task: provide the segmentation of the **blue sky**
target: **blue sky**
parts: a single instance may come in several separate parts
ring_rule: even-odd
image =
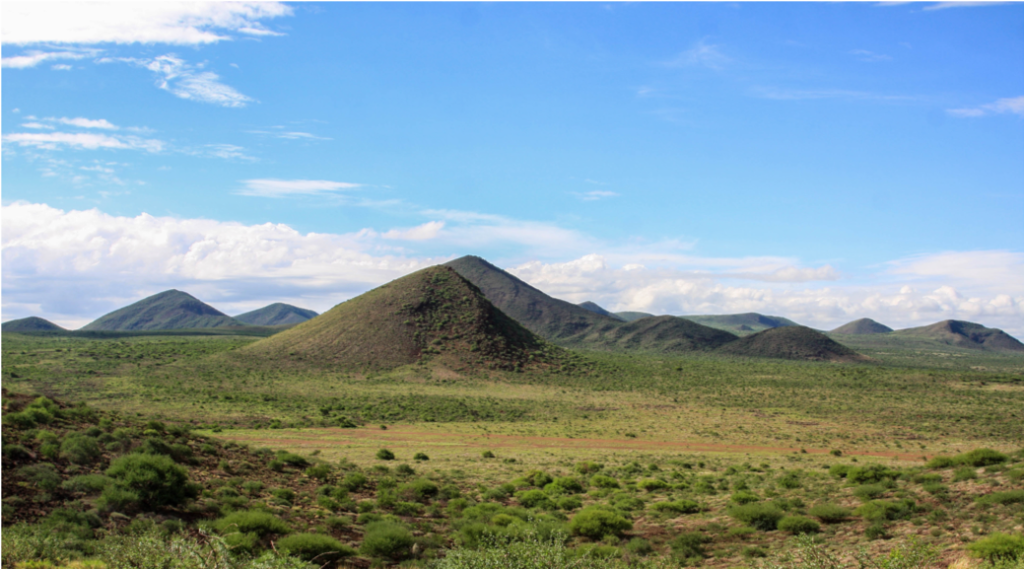
[[[116,307],[171,287],[186,290],[232,314],[279,300],[321,310],[413,270],[465,254],[480,254],[553,295],[573,301],[593,300],[610,309],[677,314],[763,312],[825,329],[865,315],[898,328],[953,318],[974,320],[1024,337],[1024,5],[816,3],[587,3],[119,4],[55,11],[42,4],[4,3],[2,50],[3,320],[36,314],[75,328]]]

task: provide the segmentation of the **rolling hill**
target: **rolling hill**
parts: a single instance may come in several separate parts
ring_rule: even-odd
[[[893,333],[897,337],[917,338],[928,339],[951,345],[970,348],[1024,352],[1024,344],[1013,337],[998,329],[988,328],[980,324],[963,321],[947,320],[927,326],[898,330]]]
[[[689,315],[681,317],[703,325],[741,335],[745,335],[765,330],[779,327],[798,326],[798,324],[786,318],[775,316],[767,316],[755,313],[743,313],[745,314],[721,315]]]
[[[625,311],[623,312],[618,312],[614,314],[624,321],[631,322],[643,318],[652,317],[656,315],[648,313],[643,312],[629,311]]]
[[[25,318],[8,321],[0,325],[0,330],[7,332],[31,332],[54,331],[66,331],[62,327],[42,318],[32,316]]]
[[[275,303],[262,308],[232,317],[238,321],[246,324],[258,326],[269,326],[292,325],[307,321],[318,316],[317,312],[282,303]]]
[[[390,369],[414,363],[433,361],[455,370],[528,368],[557,363],[565,351],[547,343],[496,308],[479,289],[450,267],[434,266],[405,276],[338,305],[318,317],[239,350],[239,356],[274,362],[286,361],[345,369]]]
[[[869,318],[863,318],[848,323],[830,331],[831,334],[848,334],[857,335],[880,334],[888,333],[894,330]]]
[[[577,305],[580,307],[595,313],[610,317],[611,318],[624,321],[625,320],[615,314],[608,311],[595,303],[590,301],[586,301]]]
[[[168,290],[146,298],[105,315],[85,326],[80,330],[135,331],[208,328],[231,326],[241,326],[241,323],[186,293],[178,290]]]
[[[863,361],[869,359],[849,348],[838,343],[822,333],[803,326],[785,326],[765,330],[744,337],[718,348],[715,352],[731,355],[762,358],[776,358],[796,360],[842,362]]]
[[[659,353],[671,353],[711,349],[736,338],[732,334],[724,335],[720,331],[675,317],[660,317],[655,323],[645,319],[632,323],[624,322],[615,316],[600,314],[577,305],[551,297],[514,276],[478,257],[468,256],[445,263],[479,288],[494,305],[531,331],[552,342],[567,347],[606,350],[640,350]]]

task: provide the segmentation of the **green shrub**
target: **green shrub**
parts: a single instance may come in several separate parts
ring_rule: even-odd
[[[487,459],[495,458],[496,456],[492,451],[488,450],[481,453],[481,457]]]
[[[7,412],[3,414],[3,425],[24,429],[30,429],[36,426],[37,422],[33,414],[25,412]]]
[[[737,504],[747,504],[760,501],[760,496],[748,491],[740,491],[735,493],[730,497],[730,501]]]
[[[817,533],[820,529],[820,525],[815,521],[803,516],[787,516],[778,521],[777,529],[794,534]]]
[[[913,505],[912,501],[905,500],[901,501],[895,501],[875,500],[864,504],[855,510],[854,514],[860,516],[869,521],[889,521],[909,518],[913,511]]]
[[[730,516],[744,523],[763,531],[771,531],[776,529],[778,522],[784,515],[783,511],[773,504],[753,503],[754,504],[739,505],[730,507],[728,511]]]
[[[699,532],[687,532],[679,535],[670,542],[670,546],[676,556],[687,559],[694,558],[702,558],[706,556],[704,549],[704,544],[711,542],[711,538]]]
[[[198,495],[198,488],[189,482],[186,470],[167,457],[159,455],[132,454],[116,458],[104,474],[113,478],[117,484],[137,494],[141,503],[150,506],[177,506]]]
[[[922,489],[931,494],[943,494],[948,492],[948,487],[944,484],[935,482],[922,484]]]
[[[352,548],[329,536],[318,534],[301,533],[283,537],[276,542],[277,549],[288,554],[295,556],[307,561],[312,561],[315,557],[320,565],[321,563],[355,555],[356,551]]]
[[[682,499],[682,500],[662,502],[658,502],[651,505],[651,510],[658,512],[677,514],[690,514],[700,512],[702,508],[697,502],[692,500]]]
[[[860,486],[859,486],[853,490],[853,495],[861,499],[867,501],[877,498],[885,493],[887,489],[883,486],[878,484],[865,484]]]
[[[828,503],[824,503],[814,506],[807,511],[809,515],[816,517],[825,523],[838,523],[844,521],[851,515],[851,511],[847,508]]]
[[[619,536],[625,531],[632,529],[632,523],[616,511],[606,506],[592,505],[583,509],[573,517],[569,524],[569,529],[573,534],[583,536],[598,541],[606,535],[612,535]]]
[[[591,477],[589,481],[592,486],[599,488],[605,488],[616,489],[620,488],[620,483],[614,478],[607,476],[598,474]]]
[[[244,554],[253,554],[258,550],[259,536],[254,533],[247,533],[235,532],[226,534],[223,538],[224,542],[231,550],[235,555]]]
[[[744,547],[740,554],[744,557],[748,559],[759,558],[764,558],[768,556],[768,550],[760,546],[753,545]]]
[[[869,465],[867,466],[850,468],[847,472],[846,478],[849,483],[854,484],[862,484],[882,482],[886,480],[896,479],[901,475],[900,471],[890,469],[882,465]]]
[[[32,455],[26,447],[16,444],[4,444],[2,448],[2,454],[4,459],[11,460],[22,460],[30,458]]]
[[[402,476],[410,476],[415,474],[415,470],[407,464],[402,463],[395,467],[395,473]]]
[[[534,470],[527,473],[523,478],[532,485],[538,488],[542,488],[551,483],[555,479],[546,473],[538,470]]]
[[[401,486],[399,490],[403,495],[413,500],[421,502],[425,502],[439,494],[439,488],[435,483],[425,478],[419,478]]]
[[[630,554],[637,556],[645,556],[654,552],[654,549],[650,542],[646,539],[637,537],[630,540],[625,547]]]
[[[75,464],[83,465],[91,463],[99,457],[101,453],[100,447],[95,439],[78,433],[73,433],[66,436],[61,444],[60,451],[60,457]]]
[[[135,450],[134,452],[147,454],[171,455],[171,447],[163,439],[156,437],[149,437],[142,442]]]
[[[953,457],[943,456],[936,456],[927,462],[925,466],[930,469],[943,469],[950,468],[958,464]]]
[[[846,478],[850,469],[853,468],[851,465],[843,464],[834,464],[829,468],[829,472],[831,476],[838,478]]]
[[[235,532],[252,533],[261,536],[272,534],[286,534],[290,532],[289,526],[281,519],[268,512],[255,510],[248,510],[234,512],[214,522],[214,527],[223,534]]]
[[[291,503],[295,498],[295,493],[293,490],[286,488],[276,488],[269,491],[274,498],[283,501]]]
[[[555,505],[543,491],[534,489],[519,492],[515,495],[519,502],[523,507],[530,508],[552,509]]]
[[[390,461],[395,459],[394,453],[388,449],[382,448],[377,451],[376,456],[377,459]]]
[[[979,467],[1006,462],[1009,458],[1007,455],[991,449],[984,448],[977,449],[958,455],[953,459],[956,463],[975,467]]]
[[[888,528],[880,521],[870,524],[865,530],[865,536],[869,539],[874,540],[883,539],[887,539],[889,536]]]
[[[18,470],[18,474],[30,482],[35,486],[46,491],[51,491],[60,487],[62,481],[61,477],[56,471],[53,465],[48,463],[39,463],[34,465],[24,466]]]
[[[560,496],[556,501],[558,508],[560,509],[569,511],[581,508],[583,503],[581,497],[574,495]]]
[[[637,482],[637,488],[649,492],[665,489],[669,486],[665,481],[655,478],[644,479]]]
[[[306,475],[312,478],[320,480],[328,480],[332,474],[332,470],[329,465],[322,463],[310,467],[305,470]]]
[[[418,461],[429,461],[429,456],[426,454],[422,452],[418,452],[414,455],[413,460]]]
[[[410,531],[402,525],[386,521],[377,521],[365,525],[363,541],[360,548],[361,552],[369,556],[394,560],[400,560],[410,556],[412,547],[414,543],[414,539]]]
[[[86,494],[95,494],[103,491],[107,486],[113,482],[109,477],[97,474],[88,474],[75,476],[63,482],[61,485],[63,489],[72,492],[78,492]]]
[[[563,494],[580,493],[584,491],[584,489],[580,481],[572,477],[559,477],[543,487],[546,493],[553,494]]]
[[[966,480],[977,479],[977,473],[975,468],[967,466],[963,466],[965,467],[957,468],[954,472],[953,482],[957,482]]]
[[[298,468],[303,468],[309,466],[310,464],[306,458],[294,453],[284,452],[280,452],[276,455],[278,460],[290,466]]]
[[[976,502],[980,504],[1000,504],[1004,505],[1018,503],[1024,503],[1024,489],[1019,490],[1013,490],[1000,492],[996,492],[976,498]]]
[[[347,489],[348,491],[353,492],[360,490],[367,484],[368,480],[366,476],[358,472],[351,472],[346,475],[341,484],[341,486]]]
[[[794,489],[798,488],[802,485],[801,478],[801,473],[797,471],[789,471],[777,479],[777,482],[780,487],[787,489]]]
[[[129,489],[114,484],[103,487],[98,504],[99,509],[106,512],[117,511],[124,511],[133,507],[140,501],[138,493]]]
[[[989,536],[968,545],[967,549],[975,556],[986,559],[993,563],[1005,560],[1014,560],[1024,558],[1024,535],[1013,535],[1001,533],[994,533]]]
[[[645,502],[639,498],[630,495],[626,493],[616,493],[610,498],[610,502],[616,509],[624,511],[632,511],[644,509]]]

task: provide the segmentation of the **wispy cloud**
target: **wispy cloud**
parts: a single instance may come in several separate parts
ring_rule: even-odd
[[[415,227],[407,229],[393,229],[381,234],[381,238],[396,240],[423,241],[437,238],[440,232],[445,227],[445,222],[441,221],[431,221]]]
[[[914,96],[898,95],[888,95],[855,90],[835,89],[798,89],[771,87],[761,87],[752,88],[753,95],[761,98],[779,100],[805,100],[828,99],[866,100],[895,102],[916,100]]]
[[[56,70],[65,71],[69,71],[73,69],[72,65],[66,64],[55,64],[51,66],[51,69]]]
[[[620,195],[616,192],[601,190],[592,190],[594,191],[582,192],[573,192],[577,197],[584,201],[594,201],[612,197],[616,197]]]
[[[33,147],[51,150],[66,148],[94,150],[99,149],[122,149],[141,150],[153,153],[162,151],[165,145],[162,141],[154,139],[145,139],[134,136],[121,136],[87,133],[47,132],[45,133],[13,133],[3,135],[3,141],[25,147]]]
[[[237,108],[243,107],[254,100],[220,81],[220,77],[215,73],[202,70],[203,64],[193,65],[169,53],[150,60],[128,60],[154,72],[158,77],[157,86],[183,99]]]
[[[720,46],[706,43],[703,39],[692,48],[681,53],[672,60],[665,62],[665,65],[671,67],[679,67],[700,66],[716,70],[720,70],[733,61],[722,52]]]
[[[999,99],[995,102],[971,108],[948,109],[947,113],[953,116],[965,118],[981,117],[993,114],[1002,114],[1009,113],[1024,116],[1024,96]]]
[[[63,117],[54,119],[43,119],[66,125],[82,128],[112,130],[118,130],[118,127],[105,119],[89,119],[80,117],[72,118]]]
[[[259,135],[288,140],[333,140],[332,138],[320,136],[305,132],[297,131],[275,130],[268,131],[264,130],[252,130],[246,132]]]
[[[68,59],[75,60],[96,56],[101,51],[92,49],[85,50],[41,51],[36,50],[30,51],[25,54],[0,59],[0,66],[7,68],[21,69],[34,67],[42,62],[56,60],[64,60]],[[5,7],[5,20],[4,31],[6,35],[6,25],[7,7]]]
[[[970,8],[996,5],[1009,4],[1014,2],[994,1],[952,1],[950,2],[940,2],[928,5],[922,9],[929,11],[956,8]]]
[[[361,184],[321,180],[292,180],[270,179],[252,179],[243,181],[245,187],[237,192],[238,195],[277,198],[299,195],[312,195],[327,194],[344,190],[359,188]]]
[[[230,32],[253,36],[281,35],[263,25],[263,21],[293,14],[290,6],[277,2],[72,2],[62,3],[58,10],[52,5],[36,2],[14,2],[4,6],[2,36],[4,45],[55,44],[139,43],[146,44],[160,43],[182,45],[201,45],[231,39]]]
[[[865,62],[874,62],[891,61],[892,57],[888,55],[874,52],[862,49],[857,49],[849,52],[849,54],[853,55],[859,60]]]
[[[194,155],[219,158],[224,159],[233,160],[253,161],[257,159],[247,154],[244,147],[228,144],[207,144],[189,153]]]

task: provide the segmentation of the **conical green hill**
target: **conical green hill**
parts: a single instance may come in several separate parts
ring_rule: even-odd
[[[776,316],[768,316],[756,313],[745,313],[741,314],[713,315],[690,315],[681,317],[703,325],[727,331],[741,335],[773,328],[799,325],[787,318]]]
[[[30,332],[53,331],[64,331],[65,329],[49,321],[42,318],[32,316],[30,317],[4,322],[0,328],[5,332]]]
[[[292,325],[307,321],[318,316],[317,312],[282,303],[275,303],[262,308],[235,316],[234,319],[246,324],[257,326],[269,326]]]
[[[895,335],[930,339],[953,345],[970,348],[979,348],[1014,351],[1024,351],[1024,344],[999,329],[988,328],[980,324],[963,321],[947,320],[926,326],[895,331]]]
[[[184,292],[171,289],[146,298],[103,316],[82,328],[82,330],[134,331],[209,328],[229,326],[240,326],[240,323],[209,305]]]
[[[477,288],[449,267],[435,266],[405,276],[338,305],[316,318],[240,350],[240,355],[268,361],[288,361],[347,369],[389,369],[428,360],[459,370],[486,369],[510,369],[552,363],[563,352],[527,330],[492,305]]]
[[[863,318],[848,323],[830,331],[834,334],[847,334],[858,335],[881,334],[892,332],[892,329],[869,318]]]
[[[744,337],[720,347],[717,352],[725,354],[752,357],[789,359],[794,360],[842,362],[851,361],[859,361],[867,359],[853,350],[833,340],[824,334],[803,326],[787,326],[769,329]]]

